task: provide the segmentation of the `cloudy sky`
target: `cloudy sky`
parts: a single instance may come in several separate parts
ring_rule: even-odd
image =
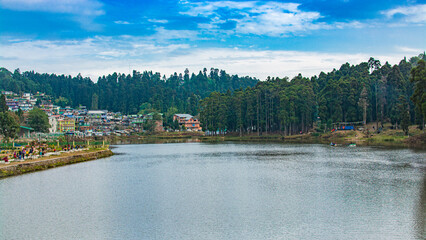
[[[168,75],[174,72],[183,72],[186,67],[192,72],[197,72],[205,67],[209,69],[213,67],[223,69],[232,74],[255,76],[263,81],[267,76],[292,77],[299,73],[308,76],[316,75],[323,71],[329,71],[346,62],[356,64],[367,60],[371,56],[394,64],[403,58],[417,55],[426,50],[426,1],[406,0],[352,0],[254,1],[124,0],[119,1],[105,0],[0,0],[0,66],[13,70],[17,68],[41,72],[89,76],[96,81],[98,76],[114,72],[129,73],[129,70],[150,70]]]

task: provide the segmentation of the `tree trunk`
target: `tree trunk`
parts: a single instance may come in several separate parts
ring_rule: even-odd
[[[377,89],[378,85],[377,87],[377,81],[376,84],[376,89],[375,87],[376,97],[375,95],[376,99],[375,97],[376,103],[376,131],[378,131],[378,100]]]
[[[364,109],[363,114],[363,122],[365,128],[366,126],[367,111],[367,102],[368,101],[364,100],[363,109],[364,107],[363,111]]]
[[[259,93],[257,96],[257,132],[258,136],[260,136],[259,123],[259,118],[260,120],[259,115],[259,105],[260,103],[259,98]]]

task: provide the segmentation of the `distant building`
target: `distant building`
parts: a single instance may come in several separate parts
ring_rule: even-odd
[[[74,132],[75,130],[75,119],[71,118],[64,118],[66,119],[62,119],[58,120],[58,131],[61,132]]]
[[[87,122],[79,122],[78,126],[78,130],[81,132],[87,132],[93,130],[93,126],[89,125],[91,124]]]
[[[163,124],[163,120],[155,120],[155,126],[154,131],[157,132],[163,132],[164,130]]]
[[[23,93],[22,98],[29,99],[31,98],[32,94],[30,93]]]
[[[200,123],[198,119],[194,118],[195,117],[189,114],[175,114],[173,117],[173,121],[178,121],[178,122],[180,126],[184,126],[186,130],[191,131],[200,131],[203,129],[200,127]]]
[[[106,110],[91,110],[87,111],[87,116],[91,118],[104,119],[108,118],[107,117],[107,115],[108,111]]]
[[[6,104],[9,108],[10,111],[18,111],[19,109],[19,102],[17,100],[13,99],[6,99]]]
[[[29,111],[33,109],[33,104],[31,104],[31,102],[27,100],[18,100],[19,102],[18,104],[20,109],[23,111]]]
[[[25,137],[30,138],[31,131],[34,131],[34,129],[30,127],[22,126],[20,126],[20,130],[18,134],[20,138],[21,137]]]
[[[10,91],[2,91],[1,94],[4,95],[16,95],[14,92]]]
[[[49,133],[56,133],[58,130],[58,122],[57,117],[53,116],[50,116],[49,119],[50,128],[49,129]]]

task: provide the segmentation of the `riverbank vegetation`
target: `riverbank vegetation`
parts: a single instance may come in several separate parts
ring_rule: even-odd
[[[259,136],[263,134],[275,133],[287,136],[308,132],[314,129],[323,133],[340,125],[357,125],[355,129],[363,127],[365,131],[382,132],[384,124],[391,123],[393,128],[398,129],[402,128],[407,136],[409,125],[416,124],[423,129],[426,112],[426,80],[425,53],[418,57],[414,57],[409,60],[403,59],[399,64],[392,66],[387,63],[381,65],[379,61],[372,58],[368,61],[356,65],[344,64],[337,70],[309,78],[299,75],[290,80],[289,78],[269,78],[253,87],[225,93],[214,92],[201,101],[200,116],[204,129],[210,131],[212,135],[227,133],[251,134],[255,133]],[[373,122],[377,123],[368,130],[364,125]]]
[[[0,68],[0,88],[18,92],[26,91],[30,92],[43,91],[52,97],[53,102],[62,106],[69,105],[74,106],[85,105],[92,109],[102,109],[129,114],[138,113],[155,113],[153,120],[162,119],[165,126],[172,130],[179,127],[178,123],[173,121],[173,114],[181,112],[189,113],[198,117],[205,132],[212,136],[220,135],[229,139],[260,138],[264,139],[283,138],[288,140],[297,139],[339,139],[340,132],[329,132],[350,126],[359,137],[366,138],[365,142],[404,142],[406,137],[423,130],[426,113],[426,55],[423,53],[409,59],[405,58],[393,66],[372,58],[357,65],[343,64],[339,69],[308,78],[300,74],[291,79],[287,77],[269,77],[263,82],[254,78],[231,75],[213,68],[208,73],[206,69],[190,76],[189,71],[185,70],[184,74],[174,74],[168,78],[148,71],[142,73],[134,71],[132,75],[119,74],[115,73],[99,78],[96,83],[87,78],[50,74],[40,74],[32,71],[21,73],[18,68],[13,73],[4,68]],[[25,118],[19,111],[15,114],[7,110],[3,96],[0,103],[0,129],[5,138],[15,138],[19,125],[14,124]],[[46,131],[46,116],[39,115],[36,109],[28,114],[27,122],[37,131]],[[136,136],[145,139],[189,138],[181,133],[165,134]],[[149,128],[145,124],[144,129],[154,128],[152,120]],[[385,136],[393,130],[399,133]],[[422,139],[424,134],[414,134]],[[352,135],[351,131],[342,135]],[[164,113],[162,117],[158,112]],[[397,135],[402,131],[402,136]],[[415,125],[419,127],[409,127]]]
[[[4,68],[0,68],[0,88],[17,93],[27,92],[32,93],[42,92],[52,97],[52,102],[62,107],[69,106],[76,107],[83,105],[90,109],[104,109],[125,114],[135,114],[149,106],[150,109],[164,113],[176,109],[176,112],[184,112],[194,115],[198,114],[199,101],[215,91],[220,92],[232,91],[254,85],[259,81],[255,78],[247,77],[240,77],[236,75],[229,75],[223,70],[213,68],[209,71],[205,68],[197,74],[189,72],[187,68],[183,74],[174,74],[168,77],[149,71],[142,72],[134,71],[130,74],[113,73],[99,78],[96,83],[89,78],[83,78],[80,74],[75,77],[55,74],[42,74],[31,71],[21,73],[17,68],[13,73]]]

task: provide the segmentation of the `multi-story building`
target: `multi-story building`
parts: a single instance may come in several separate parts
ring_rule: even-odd
[[[175,114],[173,117],[173,121],[178,121],[179,125],[183,127],[185,127],[186,130],[191,131],[200,131],[203,129],[200,127],[200,123],[198,119],[194,118],[195,117],[189,114]]]
[[[19,102],[17,100],[13,99],[7,99],[6,102],[6,104],[9,108],[9,110],[14,111],[18,111],[19,109]]]
[[[75,119],[71,118],[66,118],[58,120],[58,131],[61,132],[74,132],[75,130]]]
[[[58,130],[58,122],[57,117],[59,116],[55,116],[53,115],[48,118],[49,120],[50,127],[49,129],[49,133],[56,133]]]
[[[23,100],[22,99],[18,100],[19,102],[19,108],[23,111],[29,111],[33,109],[33,104],[29,101],[27,100]]]
[[[1,91],[1,94],[4,95],[9,95],[13,96],[16,95],[14,92],[10,91]]]

